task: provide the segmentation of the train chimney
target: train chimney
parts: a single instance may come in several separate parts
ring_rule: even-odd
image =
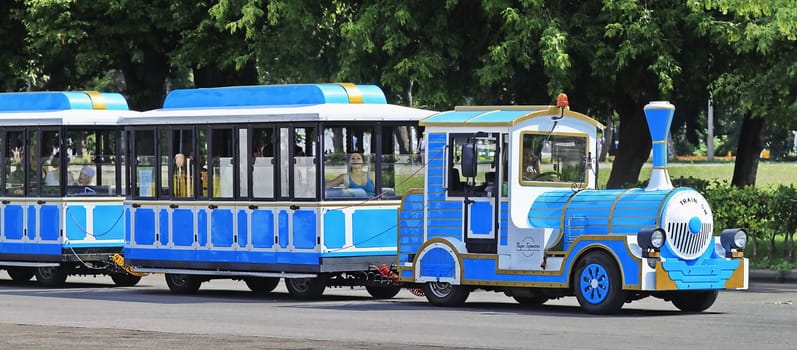
[[[648,185],[645,191],[662,190],[668,190],[673,188],[667,167],[668,163],[668,146],[667,141],[675,109],[673,105],[666,101],[652,101],[645,106],[644,110],[652,139],[653,167],[650,180]]]

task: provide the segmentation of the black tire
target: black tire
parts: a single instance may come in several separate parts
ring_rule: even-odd
[[[526,306],[536,306],[541,305],[548,301],[550,299],[549,298],[542,296],[532,296],[528,297],[522,296],[524,297],[518,296],[513,296],[514,299],[520,304]]]
[[[378,299],[388,299],[392,298],[397,295],[400,291],[402,287],[396,286],[366,286],[366,290],[373,298]]]
[[[574,291],[580,305],[584,311],[594,314],[610,314],[618,312],[624,304],[625,299],[623,290],[619,270],[615,262],[607,253],[598,251],[589,253],[579,261],[574,277],[573,284]]]
[[[326,287],[328,279],[328,276],[324,275],[319,275],[315,278],[286,278],[285,281],[286,287],[291,296],[297,299],[306,300],[318,299],[323,293]]]
[[[168,288],[169,286],[170,291],[176,294],[195,294],[199,289],[201,285],[202,281],[199,277],[191,275],[166,273],[165,278]]]
[[[64,268],[60,266],[56,266],[54,267],[39,267],[35,268],[34,273],[36,277],[38,284],[47,287],[59,287],[63,286],[67,278],[67,274]]]
[[[460,306],[464,304],[470,293],[470,289],[460,285],[455,285],[445,282],[427,282],[423,287],[425,295],[430,304],[437,306],[445,306],[449,307],[454,306]]]
[[[142,276],[136,276],[126,273],[117,273],[109,275],[115,284],[115,285],[121,287],[127,287],[134,286],[141,280]]]
[[[677,292],[672,299],[672,303],[680,310],[686,312],[701,312],[711,307],[716,300],[718,294],[718,290],[707,290],[703,291],[691,291]]]
[[[5,269],[8,274],[13,281],[20,282],[24,282],[29,281],[33,277],[35,273],[33,268],[25,267],[10,267]]]
[[[274,290],[277,286],[280,280],[279,278],[271,277],[249,277],[244,279],[247,286],[251,291],[260,294],[265,294],[270,292]]]

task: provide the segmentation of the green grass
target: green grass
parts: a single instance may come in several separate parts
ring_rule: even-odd
[[[675,163],[670,163],[668,170],[671,178],[691,177],[708,180],[714,180],[730,182],[733,175],[734,163],[730,162],[718,162],[714,163],[704,162],[695,162],[691,163],[683,162],[677,162]],[[756,184],[757,187],[764,187],[781,185],[797,185],[797,163],[765,162],[761,161],[758,166]],[[600,188],[604,188],[608,180],[613,163],[601,163],[598,183]],[[640,171],[639,181],[643,181],[649,179],[652,168],[650,163],[646,163]]]

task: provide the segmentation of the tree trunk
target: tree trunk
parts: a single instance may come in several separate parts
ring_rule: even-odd
[[[141,50],[143,55],[140,61],[136,60],[129,54],[125,57],[119,60],[121,68],[125,78],[126,88],[125,92],[128,98],[128,102],[130,109],[137,110],[147,110],[161,108],[165,92],[165,83],[167,75],[169,71],[168,59],[164,53],[159,50],[152,48],[145,48]]]
[[[646,120],[643,113],[643,108],[626,99],[621,105],[616,106],[620,116],[619,129],[619,145],[606,188],[623,188],[627,184],[633,184],[639,181],[639,175],[641,168],[648,159],[650,154],[652,143]]]
[[[601,147],[599,154],[599,162],[605,162],[613,139],[614,129],[613,118],[614,117],[610,115],[607,119],[606,129],[604,131],[603,135],[602,140],[599,140]]]
[[[752,117],[748,114],[744,118],[741,129],[732,181],[732,185],[741,188],[748,185],[753,186],[755,185],[760,154],[763,149],[763,133],[765,125],[765,119]]]
[[[196,87],[217,87],[226,86],[249,85],[254,85],[258,83],[257,71],[254,62],[251,62],[240,70],[235,70],[234,68],[226,69],[222,69],[215,66],[207,66],[194,69],[194,83]]]

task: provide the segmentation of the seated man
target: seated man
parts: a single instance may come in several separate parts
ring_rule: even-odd
[[[88,166],[84,166],[80,171],[79,175],[72,185],[79,186],[89,186],[93,180],[93,178],[95,175],[95,171],[92,167]]]

